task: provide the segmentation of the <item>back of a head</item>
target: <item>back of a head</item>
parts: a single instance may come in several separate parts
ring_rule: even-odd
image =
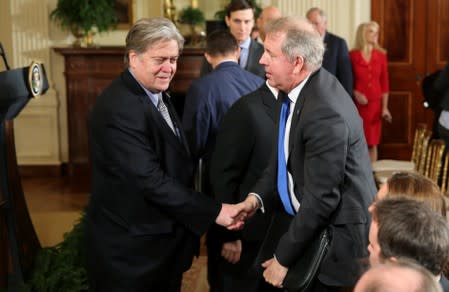
[[[213,57],[221,56],[225,56],[233,54],[238,50],[239,46],[237,41],[234,37],[229,31],[225,30],[217,30],[208,35],[206,41],[206,45],[205,52]]]
[[[140,54],[145,52],[149,47],[158,42],[162,41],[175,40],[178,44],[179,50],[183,50],[184,39],[174,24],[169,19],[161,17],[152,17],[150,18],[143,18],[136,21],[129,31],[126,38],[125,53],[125,64],[128,68],[129,59],[128,61],[129,52],[132,50]]]
[[[266,38],[265,37],[265,25],[269,22],[280,17],[281,17],[281,13],[279,9],[277,7],[273,6],[268,6],[263,9],[257,20],[257,26],[261,34],[262,39]]]
[[[321,9],[317,7],[313,7],[309,9],[306,13],[306,17],[309,18],[309,16],[313,13],[318,13],[325,21],[327,18],[325,12]]]
[[[436,212],[432,210],[428,204],[405,197],[398,196],[383,199],[376,202],[373,212],[373,220],[378,224],[378,231],[377,235],[380,248],[380,254],[383,259],[398,258],[410,258],[422,265],[435,275],[441,274],[449,260],[449,227],[446,219]]]
[[[431,206],[433,210],[441,214],[446,218],[446,206],[443,195],[437,184],[430,179],[423,175],[415,172],[401,172],[393,174],[388,180],[387,183],[388,192],[386,194],[387,197],[402,196],[410,197],[410,198],[427,203]]]
[[[412,260],[408,259],[400,259],[396,261],[388,261],[382,264],[378,264],[370,269],[360,278],[355,287],[354,292],[442,292],[442,288],[433,275],[423,267]]]
[[[226,8],[226,16],[230,17],[231,13],[235,11],[250,9],[252,9],[254,12],[255,7],[252,5],[251,1],[245,0],[232,0],[228,5]]]
[[[281,13],[279,9],[277,7],[273,6],[266,6],[262,11],[260,17],[263,17],[265,21],[270,21],[277,18],[281,17]]]

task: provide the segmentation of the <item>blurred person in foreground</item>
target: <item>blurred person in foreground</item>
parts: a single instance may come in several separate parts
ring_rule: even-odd
[[[420,173],[414,172],[399,172],[393,174],[387,181],[386,183],[381,185],[378,191],[376,198],[378,200],[388,197],[402,196],[406,196],[419,201],[425,202],[430,205],[433,210],[439,213],[444,217],[446,217],[446,204],[442,193],[438,185],[430,179]]]
[[[376,265],[365,272],[358,282],[353,292],[413,292],[443,292],[439,284],[429,271],[412,260],[404,259],[393,261],[388,261],[385,263]]]
[[[387,197],[376,202],[370,209],[372,216],[372,222],[370,227],[368,251],[369,251],[369,261],[372,266],[389,260],[395,260],[405,258],[413,259],[431,272],[436,280],[440,283],[444,291],[449,291],[449,282],[442,274],[449,260],[449,225],[445,218],[431,208],[429,204],[415,200],[405,196],[396,196],[394,197]]]

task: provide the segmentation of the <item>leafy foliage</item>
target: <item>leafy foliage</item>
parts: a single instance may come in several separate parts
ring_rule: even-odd
[[[50,17],[51,20],[59,24],[62,28],[70,30],[82,29],[86,33],[94,27],[96,27],[99,32],[106,31],[112,27],[115,27],[118,22],[118,18],[114,8],[115,4],[115,0],[58,0],[56,8],[51,12]]]
[[[84,239],[85,213],[83,212],[81,217],[70,232],[64,234],[64,240],[59,244],[53,247],[43,248],[38,254],[35,260],[33,269],[31,273],[30,279],[22,290],[22,292],[58,292],[62,291],[69,292],[81,292],[88,291],[88,285],[86,267],[86,253]]]
[[[205,17],[203,13],[200,9],[189,6],[181,10],[180,12],[178,21],[183,24],[196,25],[197,25],[201,24],[205,22]]]

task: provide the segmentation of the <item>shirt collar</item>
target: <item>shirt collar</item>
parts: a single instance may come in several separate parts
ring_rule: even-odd
[[[277,88],[273,87],[270,85],[269,84],[267,79],[266,84],[269,89],[273,94],[276,100],[278,97],[279,90]]]
[[[308,80],[310,76],[310,73],[305,79],[288,93],[288,96],[292,103],[296,103],[303,88]]]
[[[251,38],[249,37],[239,45],[241,47],[239,48],[249,49],[250,44],[251,42]]]
[[[143,86],[140,82],[135,76],[132,71],[128,67],[128,70],[130,73],[142,88],[150,99],[153,104],[157,107],[159,97],[160,96],[158,95],[162,93],[154,93],[149,90]]]

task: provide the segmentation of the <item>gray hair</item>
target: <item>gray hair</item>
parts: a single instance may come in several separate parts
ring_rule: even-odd
[[[314,12],[318,12],[318,13],[323,19],[324,20],[326,21],[327,19],[326,13],[321,9],[317,7],[312,7],[314,8],[311,8],[307,11],[306,16],[309,17],[309,15],[313,13]]]
[[[285,33],[286,37],[281,45],[281,50],[291,63],[296,57],[300,56],[304,57],[305,67],[312,72],[317,70],[321,67],[324,51],[324,44],[319,34],[307,19],[300,17],[287,16],[276,19],[266,25],[266,34],[279,33]]]
[[[184,39],[174,24],[169,19],[161,17],[153,17],[151,18],[142,18],[135,23],[129,31],[126,38],[126,43],[124,61],[126,67],[129,67],[129,54],[131,50],[135,51],[138,54],[144,53],[150,46],[161,41],[174,40],[178,43],[179,50],[182,51],[184,43]]]

